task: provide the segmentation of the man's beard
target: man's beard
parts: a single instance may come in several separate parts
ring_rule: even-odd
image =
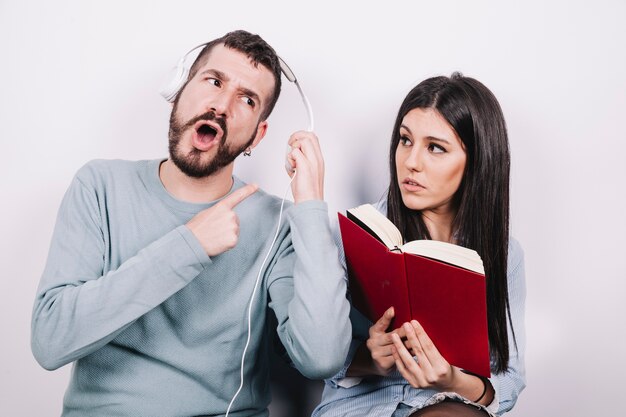
[[[169,140],[169,149],[170,159],[182,172],[188,176],[196,178],[201,178],[210,176],[231,163],[240,154],[254,142],[257,128],[250,139],[243,145],[237,148],[231,148],[227,143],[227,129],[225,120],[221,117],[217,117],[213,111],[207,112],[190,120],[183,124],[176,118],[177,103],[175,103],[170,117]],[[185,155],[180,148],[180,142],[185,131],[192,129],[195,124],[201,120],[210,120],[216,122],[222,129],[223,135],[218,146],[217,152],[213,158],[207,161],[203,161],[203,157],[204,151],[193,148]]]

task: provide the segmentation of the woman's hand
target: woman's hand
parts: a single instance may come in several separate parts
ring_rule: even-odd
[[[390,334],[393,341],[393,355],[396,367],[413,388],[430,388],[442,391],[455,392],[470,400],[485,405],[490,404],[493,400],[495,393],[490,381],[464,372],[460,368],[450,365],[439,352],[423,328],[415,319],[409,323],[404,323],[402,327],[406,335],[406,339],[403,344],[402,338],[396,333]]]
[[[372,370],[375,375],[385,376],[391,373],[394,369],[396,365],[393,355],[393,347],[394,343],[391,336],[394,332],[386,333],[394,316],[394,310],[391,306],[376,323],[369,328],[369,339],[365,342],[370,353],[372,361]]]
[[[361,345],[357,350],[354,358],[347,372],[347,376],[358,376],[358,377],[375,375],[382,376],[389,375],[396,367],[393,355],[393,341],[390,334],[394,333],[399,334],[400,338],[404,337],[404,331],[400,329],[392,332],[386,332],[395,314],[393,307],[390,307],[377,322],[372,325],[369,329],[369,336],[365,344]]]
[[[401,337],[396,334],[389,335],[393,341],[392,353],[396,367],[413,388],[432,388],[442,391],[451,390],[455,385],[455,378],[461,370],[450,365],[440,353],[422,327],[417,321],[413,320],[409,323],[404,323],[402,327],[406,335],[406,343],[402,342]]]

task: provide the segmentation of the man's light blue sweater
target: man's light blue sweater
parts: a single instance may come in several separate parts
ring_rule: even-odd
[[[235,207],[240,223],[240,237],[236,247],[210,259],[185,224],[198,212],[216,203],[194,204],[177,200],[166,191],[158,176],[160,161],[96,161],[88,163],[77,173],[61,204],[46,266],[37,292],[32,321],[32,349],[36,358],[45,369],[54,369],[74,361],[70,384],[64,399],[63,416],[178,416],[223,415],[239,385],[241,358],[247,335],[247,309],[255,281],[276,230],[281,200],[260,190]],[[317,379],[331,376],[341,368],[350,343],[349,305],[345,297],[345,281],[329,227],[326,203],[311,201],[286,207],[278,237],[263,271],[252,309],[251,339],[246,358],[243,389],[229,414],[234,416],[265,416],[270,397],[268,383],[268,355],[276,332],[294,364],[306,376]],[[245,185],[235,177],[233,190]],[[279,327],[269,327],[274,314]]]

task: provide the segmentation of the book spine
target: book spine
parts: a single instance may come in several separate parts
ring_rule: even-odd
[[[389,262],[390,265],[397,265],[395,271],[389,271],[397,277],[396,281],[396,291],[393,297],[394,301],[394,309],[395,315],[390,327],[394,329],[401,327],[403,323],[411,321],[412,315],[411,300],[409,296],[409,281],[406,268],[405,255],[401,252],[390,251],[388,255],[394,259]]]

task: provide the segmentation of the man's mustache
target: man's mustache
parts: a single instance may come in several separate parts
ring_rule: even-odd
[[[181,132],[193,126],[199,121],[204,120],[209,121],[213,121],[219,125],[224,133],[225,135],[227,130],[225,119],[221,117],[217,117],[214,111],[210,111],[193,118],[187,122],[182,126]]]

